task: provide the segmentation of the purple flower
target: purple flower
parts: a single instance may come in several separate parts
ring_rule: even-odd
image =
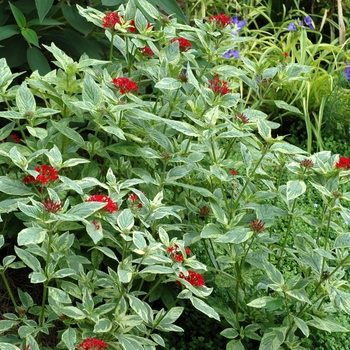
[[[313,25],[311,17],[308,15],[304,18],[305,25],[306,24],[310,29],[314,30],[315,29]]]
[[[237,36],[237,32],[238,34],[246,24],[248,22],[245,20],[240,20],[239,21],[238,16],[233,16],[235,17],[231,18],[231,23],[236,27],[234,31],[230,33],[233,34],[231,35]]]
[[[222,57],[227,58],[229,59],[234,57],[238,59],[240,58],[240,56],[238,50],[230,49],[232,50],[228,50],[224,55],[223,53]]]
[[[297,29],[296,24],[293,22],[291,23],[287,26],[287,29],[290,31],[296,31]]]
[[[349,63],[346,59],[345,63],[347,66],[344,70],[344,77],[347,82],[349,82],[350,80],[350,68]]]

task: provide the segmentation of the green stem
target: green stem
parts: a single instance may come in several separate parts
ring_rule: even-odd
[[[232,212],[234,212],[237,208],[242,197],[247,187],[251,180],[251,176],[248,176],[248,177],[239,194],[237,198],[232,207]],[[251,173],[252,174],[254,175],[258,167],[262,161],[265,156],[267,152],[268,147],[264,147],[266,148],[262,151],[262,154],[255,166]]]
[[[111,42],[109,56],[109,61],[112,62],[113,56],[114,40],[114,32],[112,32],[111,37]]]
[[[164,276],[161,276],[161,277],[157,279],[157,281],[149,291],[143,298],[142,301],[145,301],[152,293],[164,279]]]
[[[277,260],[276,267],[278,270],[286,245],[287,241],[287,237],[288,239],[291,228],[291,226],[293,218],[293,214],[296,207],[296,203],[297,201],[298,200],[294,199],[290,215],[289,214],[289,218],[286,233],[285,231],[284,238],[282,244],[281,251],[280,249],[280,254]]]
[[[15,307],[16,312],[18,312],[19,308],[16,302],[10,286],[7,280],[5,273],[5,271],[0,271],[0,274],[4,283],[5,287],[10,298],[12,302],[14,307]]]
[[[48,235],[47,252],[45,262],[46,262],[45,271],[46,280],[44,283],[43,293],[41,309],[39,320],[39,327],[43,327],[44,322],[45,308],[47,298],[49,279],[48,273],[50,261],[50,257],[52,249],[52,231],[48,229]]]

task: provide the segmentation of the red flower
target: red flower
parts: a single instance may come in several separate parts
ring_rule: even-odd
[[[184,276],[186,275],[182,272],[180,272],[179,277],[180,279],[184,279],[189,282],[192,286],[197,287],[195,286],[201,287],[205,286],[205,284],[203,276],[199,273],[193,272],[195,271],[188,270],[188,276]],[[176,281],[176,284],[181,284],[181,282],[180,281]]]
[[[289,57],[289,53],[285,52],[284,51],[283,55],[285,58]]]
[[[62,202],[58,203],[57,204],[54,200],[48,199],[45,200],[47,201],[43,200],[42,203],[43,204],[45,209],[47,212],[56,213],[61,210]]]
[[[215,15],[208,18],[208,22],[216,21],[217,25],[223,28],[232,23],[231,20],[232,19],[225,14],[221,14],[219,15]]]
[[[150,47],[146,46],[140,49],[140,50],[143,55],[147,57],[151,57],[154,56],[154,52],[152,51]]]
[[[101,203],[105,202],[107,204],[101,209],[103,210],[112,213],[116,212],[118,209],[118,207],[116,203],[109,197],[106,195],[97,194],[90,196],[91,197],[87,200],[84,201],[86,202],[101,202]]]
[[[192,45],[187,39],[180,37],[178,38],[174,38],[170,40],[170,43],[177,41],[179,42],[179,48],[181,52],[184,52],[189,50],[192,46]]]
[[[121,94],[125,94],[129,92],[136,92],[138,91],[138,87],[137,84],[128,78],[124,77],[119,77],[121,78],[114,78],[112,81],[116,88],[118,88]]]
[[[138,200],[138,196],[134,193],[132,193],[129,195],[129,199],[134,202],[134,201]]]
[[[13,133],[13,134],[10,135],[10,136],[13,140],[15,143],[20,143],[21,141],[21,140],[18,135]]]
[[[232,176],[236,175],[239,173],[235,170],[233,168],[230,172]]]
[[[256,219],[250,222],[250,227],[253,232],[258,233],[262,233],[265,229],[265,223],[260,219]]]
[[[39,173],[35,179],[32,175],[26,175],[23,180],[23,183],[27,184],[28,183],[41,183],[42,185],[47,184],[51,181],[53,181],[57,180],[58,176],[58,171],[54,168],[52,166],[46,165],[40,165],[33,169]]]
[[[204,207],[200,208],[199,212],[199,216],[204,217],[208,217],[210,213],[210,209],[206,206],[202,206]]]
[[[168,247],[167,250],[171,258],[177,262],[182,262],[184,259],[183,255],[178,245],[176,244],[171,247]],[[190,255],[191,254],[191,250],[187,247],[184,247],[186,255]]]
[[[209,86],[210,90],[211,88],[213,92],[218,95],[224,95],[228,93],[229,93],[228,84],[228,82],[224,81],[219,79],[218,74],[215,74],[213,80],[209,80],[210,85]]]
[[[77,346],[77,349],[84,350],[104,350],[108,345],[107,343],[102,340],[97,339],[93,338],[86,338],[84,341]]]
[[[117,23],[120,24],[121,24],[121,17],[115,12],[110,12],[106,14],[102,21],[103,27],[105,28],[114,29],[114,28]]]
[[[340,157],[339,162],[336,163],[336,167],[339,168],[345,168],[345,170],[350,170],[350,158],[346,157],[342,156],[344,157]]]

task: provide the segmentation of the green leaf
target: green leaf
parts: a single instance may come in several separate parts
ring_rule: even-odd
[[[27,22],[26,23],[26,19],[22,12],[10,2],[9,1],[10,8],[15,18],[17,24],[20,29],[21,27],[21,29],[25,27]]]
[[[9,343],[2,343],[1,341],[0,345],[0,349],[3,350],[19,350],[21,349],[16,346]]]
[[[158,19],[159,17],[159,12],[156,8],[155,6],[158,6],[158,0],[153,0],[149,1],[145,0],[135,0],[135,3],[139,10],[141,10],[147,17],[147,15],[154,19]],[[173,3],[176,1],[172,0],[166,1],[168,2]],[[162,5],[160,5],[161,8],[164,3],[164,1],[162,1]],[[172,14],[175,12],[168,12],[168,14]],[[152,2],[154,6],[152,6]]]
[[[281,345],[283,344],[285,337],[285,329],[282,329],[282,327],[278,329],[274,329],[274,330],[270,332],[266,332],[263,337],[260,344],[259,350],[279,350]]]
[[[81,135],[77,132],[68,126],[67,125],[65,121],[66,120],[59,121],[61,122],[56,122],[52,120],[51,122],[55,128],[57,130],[64,135],[73,141],[79,146],[83,148],[85,147],[85,142]]]
[[[277,151],[286,154],[290,155],[291,154],[307,154],[307,151],[305,151],[300,148],[288,143],[284,142],[277,142],[273,144],[270,149],[272,151]]]
[[[95,244],[97,244],[103,237],[103,232],[101,224],[98,222],[87,222],[86,227],[87,232],[89,236],[90,236],[94,243]]]
[[[11,25],[7,25],[1,26],[0,39],[0,41],[11,37],[20,33],[20,31],[18,27],[18,25],[14,24],[9,24]]]
[[[18,233],[17,241],[19,246],[33,244],[38,244],[44,241],[47,231],[46,229],[38,227],[29,227],[31,228],[26,228],[22,230]]]
[[[168,266],[156,265],[146,266],[142,271],[139,272],[142,274],[147,274],[145,273],[152,274],[173,274],[174,272],[173,268],[167,267]]]
[[[81,218],[85,218],[93,214],[104,207],[107,203],[95,202],[91,201],[93,202],[87,202],[81,203],[73,207],[65,213],[67,214],[65,215],[69,215]]]
[[[192,296],[191,295],[190,300],[192,304],[195,308],[203,313],[207,316],[211,318],[215,319],[218,321],[220,321],[220,317],[218,313],[210,306],[207,304],[202,300],[196,297]]]
[[[146,240],[145,239],[142,234],[138,232],[134,232],[133,235],[133,242],[138,249],[140,250],[144,250],[147,246]]]
[[[245,350],[245,348],[241,342],[241,340],[232,340],[228,342],[226,346],[226,350]]]
[[[166,78],[168,77],[164,78],[155,84],[155,88],[162,90],[176,90],[180,88],[181,86],[181,82],[180,84],[179,80],[172,78]]]
[[[42,22],[45,17],[52,6],[54,0],[35,0],[35,3],[38,15],[40,22]]]
[[[128,295],[128,296],[130,303],[131,308],[135,311],[135,313],[141,317],[143,321],[149,325],[152,323],[153,319],[153,312],[151,308],[148,304],[144,302],[132,295]]]
[[[207,223],[209,224],[205,225],[200,234],[201,238],[207,239],[209,238],[213,239],[221,237],[223,235],[223,231],[219,229],[216,225],[212,223]]]
[[[41,265],[38,259],[33,255],[27,251],[22,249],[15,246],[14,248],[17,255],[22,261],[22,262],[34,271],[36,272],[40,272],[41,270]]]
[[[47,279],[47,278],[43,273],[37,272],[33,272],[29,274],[30,279],[31,283],[35,284],[38,283],[42,283],[46,281]]]
[[[109,332],[112,328],[113,324],[109,319],[105,318],[100,318],[95,325],[93,332],[96,333],[104,333]]]
[[[248,228],[238,226],[233,229],[228,231],[227,233],[216,239],[215,238],[215,242],[222,243],[233,243],[237,244],[242,243],[246,241],[251,237],[253,236],[254,232],[252,231]]]
[[[41,76],[46,75],[51,69],[48,61],[42,52],[36,47],[28,47],[27,52],[27,60],[30,67],[33,72],[37,70]]]
[[[293,200],[302,195],[306,190],[306,185],[304,181],[300,180],[292,180],[287,182],[287,188],[286,197],[288,201]]]
[[[267,303],[275,300],[275,299],[269,296],[266,296],[262,297],[255,299],[247,304],[247,306],[257,308],[261,308],[265,307]]]
[[[45,139],[48,135],[48,133],[46,129],[42,128],[35,127],[35,128],[32,127],[28,125],[27,124],[26,128],[30,134],[34,137],[40,139],[38,140],[42,140]]]
[[[244,163],[246,169],[246,173],[249,174],[249,171],[251,167],[252,163],[252,158],[250,153],[248,149],[244,144],[240,142],[239,145],[240,143],[241,152]]]
[[[82,195],[83,193],[83,191],[81,187],[73,180],[65,176],[60,175],[59,178],[64,184],[68,186],[68,188],[73,190],[79,194]]]
[[[294,321],[296,325],[302,332],[305,336],[307,339],[309,336],[309,329],[306,323],[306,322],[299,318],[295,316],[293,316]]]
[[[103,101],[103,95],[100,87],[99,86],[89,74],[86,74],[84,78],[83,85],[82,94],[82,98],[84,102],[91,103],[94,109],[95,110],[99,109]]]
[[[172,15],[174,16],[180,21],[184,23],[187,23],[188,21],[178,4],[177,1],[173,0],[169,0],[165,1],[161,0],[150,0],[149,2],[153,4],[153,5],[163,9],[168,15]],[[144,8],[148,14],[153,15],[152,18],[157,18],[157,17],[153,17],[155,15],[156,11],[152,9],[152,12],[148,9],[150,5],[148,3],[148,7],[144,7],[148,2],[149,1],[141,0],[135,0],[135,3],[139,5],[137,6],[141,9]]]
[[[170,169],[166,176],[166,181],[174,181],[185,176],[193,169],[193,165],[189,164],[188,165],[178,166],[174,167]]]
[[[316,316],[312,315],[310,315],[313,319],[306,322],[307,325],[310,326],[326,331],[330,333],[335,332],[349,332],[348,328],[343,326],[332,319],[330,318],[324,318],[322,319]]]
[[[85,313],[78,308],[73,306],[67,306],[61,308],[62,313],[67,316],[76,320],[81,320],[86,318]]]
[[[337,236],[334,242],[334,246],[333,247],[334,249],[339,248],[345,248],[350,247],[350,233],[346,233],[342,234],[339,234],[341,235]]]
[[[17,92],[16,97],[16,103],[20,113],[24,115],[30,113],[34,114],[36,107],[36,103],[33,95],[29,88],[27,86],[26,82],[23,82]]]
[[[270,263],[266,261],[263,262],[264,266],[264,269],[267,276],[272,282],[279,286],[283,286],[284,284],[284,280],[283,276],[279,270],[276,267]]]
[[[2,334],[6,331],[17,325],[19,323],[18,321],[6,320],[0,320],[0,334]]]
[[[22,36],[24,37],[29,44],[32,44],[39,48],[40,48],[39,44],[38,37],[35,31],[29,28],[22,28],[21,31]]]
[[[118,215],[117,219],[117,223],[122,232],[129,232],[134,225],[134,217],[130,209],[125,209]]]
[[[296,114],[302,114],[302,113],[297,107],[290,105],[284,101],[282,100],[274,100],[275,105],[279,108],[282,109],[283,109]]]
[[[63,343],[67,346],[68,350],[75,350],[76,346],[76,332],[74,328],[68,328],[61,335]]]
[[[49,297],[51,297],[51,298],[59,303],[67,304],[71,304],[71,299],[67,293],[60,289],[53,287],[50,286],[48,290],[49,292]]]
[[[80,15],[76,7],[74,6],[63,3],[61,7],[62,12],[68,23],[75,29],[85,35],[88,35],[94,28],[94,24],[90,23],[84,18]]]
[[[227,328],[225,329],[219,334],[225,337],[226,338],[230,339],[234,339],[240,334],[233,328]]]
[[[30,196],[34,195],[34,192],[20,181],[14,180],[11,179],[6,176],[0,176],[0,191],[6,193],[6,194],[10,194],[18,196]]]
[[[99,247],[94,247],[94,249],[96,249],[100,251],[105,255],[111,259],[115,260],[119,262],[119,260],[115,254],[110,248],[106,247],[101,247],[97,246]]]

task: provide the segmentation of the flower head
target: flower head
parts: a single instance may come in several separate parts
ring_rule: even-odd
[[[336,167],[340,169],[343,168],[346,170],[350,170],[350,158],[343,156],[344,157],[340,157],[339,162],[336,163]]]
[[[178,38],[174,38],[170,40],[170,44],[171,43],[178,41],[179,43],[179,48],[181,52],[184,52],[189,50],[190,48],[191,50],[192,45],[187,39],[180,37]]]
[[[228,82],[224,81],[219,79],[218,74],[215,74],[214,79],[210,80],[209,81],[210,84],[209,87],[215,94],[220,95],[225,95],[225,94],[229,93],[228,84]]]
[[[346,67],[344,70],[344,77],[347,82],[349,82],[350,80],[350,68],[349,63],[347,60],[345,61]]]
[[[231,24],[231,18],[225,14],[218,14],[220,15],[215,15],[208,18],[208,22],[210,22],[215,21],[218,26],[222,28],[226,27],[227,25]]]
[[[245,115],[244,113],[240,113],[236,115],[235,114],[235,119],[239,119],[243,124],[247,124],[249,121],[249,120]]]
[[[90,198],[84,201],[87,202],[101,202],[101,203],[105,202],[107,204],[101,209],[103,210],[112,213],[116,212],[118,209],[118,207],[116,203],[109,197],[106,195],[97,194],[90,196]]]
[[[62,202],[56,203],[55,201],[48,198],[46,200],[42,200],[42,204],[43,204],[46,211],[52,213],[56,213],[61,210],[62,204]]]
[[[104,17],[102,21],[103,28],[110,29],[114,29],[114,28],[117,23],[120,24],[121,24],[121,17],[115,12],[108,12]]]
[[[233,176],[238,174],[239,173],[235,170],[233,168],[230,172],[231,175]]]
[[[230,50],[228,50],[224,55],[223,53],[222,57],[227,58],[229,59],[234,57],[235,58],[239,59],[240,57],[238,50],[232,49]]]
[[[310,16],[308,15],[304,17],[304,21],[307,26],[311,29],[313,30],[316,28],[314,28],[312,20]]]
[[[121,94],[125,94],[131,92],[137,92],[138,90],[138,88],[137,83],[136,83],[128,78],[124,77],[119,77],[121,78],[114,78],[112,81],[116,88],[118,88]]]
[[[297,29],[296,25],[293,21],[292,23],[289,23],[289,25],[287,27],[288,30],[291,31],[296,31]]]
[[[97,339],[93,338],[86,338],[84,341],[77,346],[77,349],[82,350],[104,350],[108,345],[107,343],[102,340]]]
[[[150,57],[154,56],[154,53],[150,47],[146,46],[140,49],[140,50],[142,54],[146,57]]]
[[[15,143],[20,143],[21,141],[21,140],[17,134],[12,133],[11,135],[10,133],[10,136]]]
[[[27,184],[28,183],[35,183],[43,185],[47,185],[51,181],[56,181],[58,177],[58,172],[54,167],[47,165],[40,165],[33,169],[39,173],[35,178],[31,175],[26,175],[23,180],[23,183]]]
[[[262,233],[265,229],[265,223],[260,219],[255,219],[250,222],[250,227],[253,232],[258,233]]]
[[[306,168],[312,168],[314,165],[313,161],[309,159],[304,159],[300,162],[300,166]]]
[[[182,252],[177,244],[167,248],[167,251],[172,259],[177,262],[182,262],[184,259]],[[187,247],[184,247],[186,255],[190,255],[191,254],[191,250]]]
[[[208,206],[204,206],[200,208],[198,216],[199,215],[201,217],[208,217],[210,214],[210,208],[209,210]]]
[[[182,272],[180,272],[179,277],[180,279],[184,279],[189,282],[192,286],[197,287],[195,286],[201,287],[205,286],[204,278],[202,274],[196,272],[191,270],[188,270],[188,274],[187,276]],[[181,282],[180,281],[176,281],[176,284],[181,284]]]
[[[237,36],[237,32],[238,34],[246,24],[248,22],[245,20],[240,20],[239,21],[238,16],[235,16],[231,19],[231,23],[235,26],[235,30],[232,32],[231,33],[232,35]]]

